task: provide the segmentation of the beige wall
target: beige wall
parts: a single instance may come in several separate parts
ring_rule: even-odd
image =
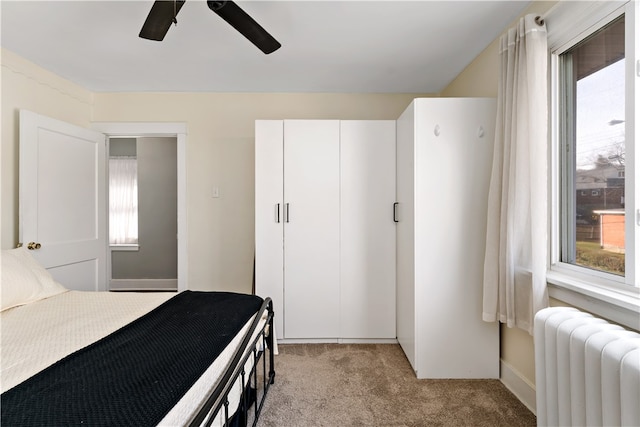
[[[480,97],[496,97],[498,90],[499,56],[498,58],[499,38],[497,38],[460,74],[442,91],[441,96]],[[521,376],[531,384],[535,384],[535,374],[533,338],[525,331],[515,328],[508,328],[502,323],[501,328],[501,359],[515,370]],[[523,15],[531,13],[544,14],[557,2],[533,2]]]
[[[22,108],[83,127],[90,127],[92,121],[118,121],[185,122],[188,128],[187,145],[187,214],[189,270],[189,289],[247,291],[251,289],[254,242],[254,125],[255,119],[286,118],[396,119],[413,98],[425,94],[261,94],[239,93],[224,94],[204,93],[128,93],[94,94],[39,67],[8,51],[2,50],[2,117],[1,176],[2,194],[1,245],[3,249],[14,247],[18,238],[18,111]],[[220,187],[220,198],[211,197],[212,186]]]
[[[396,119],[417,94],[339,94],[169,93],[158,94],[142,93],[111,93],[107,94],[94,94],[95,104],[92,121],[154,121],[185,122],[187,126],[187,173],[188,285],[190,289],[207,290],[226,290],[247,292],[251,290],[254,243],[254,120],[259,119]],[[219,186],[220,198],[212,198],[211,194],[213,186]]]
[[[89,127],[92,107],[92,93],[50,72],[45,70],[5,49],[0,50],[1,71],[1,123],[2,123],[0,156],[1,160],[1,195],[2,193],[0,240],[2,249],[15,247],[18,236],[18,115],[21,108],[84,127]]]

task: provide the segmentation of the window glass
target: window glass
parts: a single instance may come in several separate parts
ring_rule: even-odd
[[[621,276],[625,274],[625,46],[624,33],[624,15],[560,56],[566,110],[562,159],[563,175],[562,195],[563,219],[561,261]]]
[[[137,171],[137,159],[134,157],[111,157],[109,160],[109,234],[110,244],[114,245],[121,244],[138,244],[138,194]]]

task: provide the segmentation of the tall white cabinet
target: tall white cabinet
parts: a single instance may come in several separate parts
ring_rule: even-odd
[[[395,338],[395,224],[393,220],[393,204],[395,200],[395,121],[283,120],[257,120],[256,124],[255,165],[256,177],[255,222],[256,244],[256,294],[273,298],[277,338],[282,339],[360,339]]]
[[[397,245],[397,338],[419,378],[499,378],[499,331],[497,323],[482,322],[482,285],[488,190],[492,157],[496,107],[494,99],[468,98],[422,98],[414,100],[397,121],[397,194],[398,204]]]

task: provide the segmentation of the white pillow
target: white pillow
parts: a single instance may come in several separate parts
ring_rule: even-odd
[[[56,295],[67,291],[67,289],[53,279],[49,272],[38,263],[32,256],[26,248],[22,247],[17,249],[1,250],[1,276],[0,311]]]

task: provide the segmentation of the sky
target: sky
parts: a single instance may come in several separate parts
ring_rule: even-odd
[[[576,91],[577,104],[576,125],[576,143],[577,169],[591,169],[598,154],[608,155],[618,142],[624,141],[625,97],[624,82],[625,60],[622,59],[578,81]]]

